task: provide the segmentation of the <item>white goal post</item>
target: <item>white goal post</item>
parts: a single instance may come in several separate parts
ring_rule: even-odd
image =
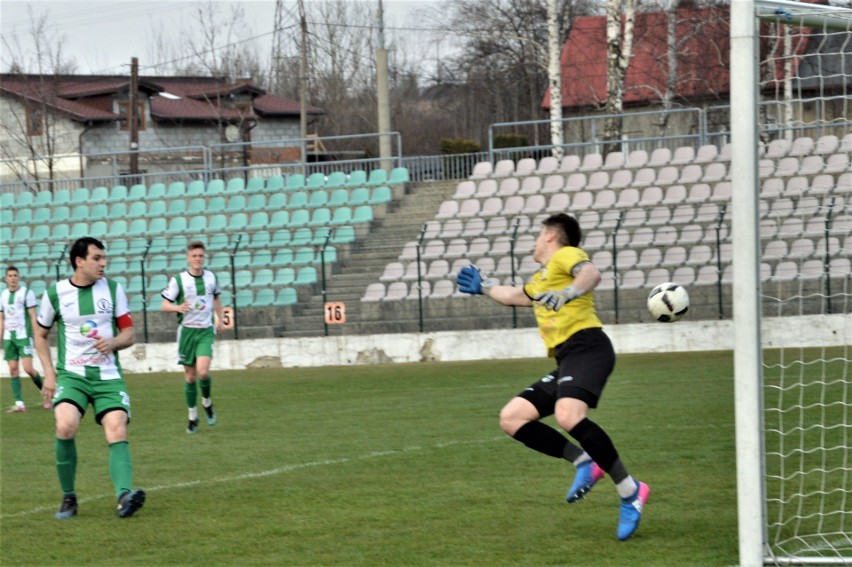
[[[813,381],[823,390],[816,394],[824,423],[807,423],[804,416],[811,416],[808,385],[788,385],[792,378],[804,381],[811,372],[805,359],[788,364],[782,351],[780,363],[766,365],[760,325],[769,300],[794,311],[809,301],[822,304],[824,313],[846,316],[847,343],[852,343],[850,324],[850,278],[830,274],[831,237],[841,243],[838,256],[851,256],[848,223],[852,208],[851,196],[835,186],[814,198],[807,190],[791,201],[795,204],[816,202],[816,226],[824,218],[826,247],[824,280],[803,271],[804,258],[786,263],[801,271],[782,284],[782,276],[767,276],[762,261],[763,230],[777,220],[764,212],[775,203],[761,192],[765,180],[780,174],[782,156],[766,159],[767,138],[786,136],[789,142],[798,132],[788,124],[774,122],[771,133],[761,108],[766,92],[774,89],[781,106],[803,108],[801,91],[792,92],[790,78],[806,52],[805,44],[811,32],[830,38],[822,42],[837,50],[840,67],[826,82],[817,74],[816,83],[841,85],[840,95],[818,92],[816,107],[827,102],[827,108],[844,110],[842,117],[818,115],[809,123],[799,115],[794,121],[803,140],[824,125],[840,124],[851,133],[849,110],[852,58],[852,9],[779,0],[732,0],[730,34],[732,227],[734,280],[733,285],[736,455],[737,465],[739,560],[741,567],[772,565],[852,565],[852,381],[849,358],[852,347],[843,347],[840,355],[823,350],[816,363],[822,374]],[[852,176],[848,159],[846,169],[833,172],[829,179],[839,187]],[[771,406],[788,397],[791,389],[801,397],[794,409]],[[805,29],[792,56],[787,29]],[[810,463],[813,439],[825,446],[814,448],[822,454],[823,464],[815,467]],[[796,424],[789,426],[794,411],[799,416]],[[811,183],[817,175],[800,175]],[[767,387],[767,367],[773,376]],[[811,239],[821,245],[819,233]],[[767,392],[773,392],[768,410]],[[768,297],[765,286],[774,286]],[[774,447],[766,447],[770,436]],[[805,358],[804,348],[796,355]],[[842,226],[831,225],[839,218]],[[821,437],[810,434],[819,430]]]

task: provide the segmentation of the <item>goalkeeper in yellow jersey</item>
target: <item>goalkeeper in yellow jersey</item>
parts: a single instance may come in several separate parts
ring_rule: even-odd
[[[578,222],[569,215],[560,212],[545,219],[535,242],[533,257],[541,266],[524,287],[498,285],[483,277],[475,266],[462,267],[457,278],[460,292],[482,294],[503,305],[533,307],[539,330],[550,356],[556,358],[557,368],[511,399],[500,412],[500,425],[504,432],[532,449],[550,456],[568,460],[576,466],[575,478],[565,497],[570,504],[582,499],[605,474],[609,474],[621,499],[617,536],[622,541],[632,536],[637,529],[649,491],[648,486],[630,476],[608,434],[587,416],[589,408],[597,407],[608,378],[615,365],[615,353],[596,311],[592,292],[600,280],[600,273],[580,246],[582,234]],[[561,433],[539,419],[554,414],[557,422],[580,446],[573,443]]]

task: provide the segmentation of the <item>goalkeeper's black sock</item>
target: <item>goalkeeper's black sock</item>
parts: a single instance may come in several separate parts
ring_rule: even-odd
[[[619,458],[618,452],[606,432],[599,426],[588,418],[584,418],[568,433],[576,439],[585,450],[600,467],[612,477],[613,481],[617,483],[626,478],[627,474]]]
[[[583,454],[583,450],[576,446],[555,429],[539,421],[530,421],[519,428],[514,435],[513,438],[521,442],[528,447],[543,454],[557,458],[563,458],[572,462]]]

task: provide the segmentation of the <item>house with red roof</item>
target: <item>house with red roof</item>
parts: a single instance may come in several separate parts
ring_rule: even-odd
[[[640,12],[636,14],[633,50],[624,81],[624,135],[629,138],[688,135],[696,132],[702,112],[712,131],[723,131],[729,123],[730,75],[730,11],[727,5],[678,9],[675,15],[676,69],[673,82],[669,85],[669,62],[667,41],[669,12]],[[562,93],[563,114],[565,118],[603,114],[607,97],[607,65],[606,16],[589,16],[576,18],[561,53]],[[786,28],[791,31],[792,45],[791,69],[795,91],[802,99],[818,95],[828,98],[848,96],[850,87],[844,79],[852,69],[852,50],[847,39],[806,28]],[[768,69],[764,67],[760,71],[765,81],[762,89],[764,100],[780,100],[783,91],[780,87],[784,72],[782,68]],[[663,127],[660,115],[638,115],[643,112],[661,110],[667,92],[675,109],[697,109],[701,112],[673,114]],[[784,48],[778,35],[773,39],[762,39],[760,52],[777,54]],[[576,127],[570,134],[566,131],[566,141],[590,141],[594,133]],[[819,109],[802,104],[800,121],[818,120]],[[833,69],[839,65],[847,67],[835,73],[821,73],[819,81],[814,80],[814,69]],[[546,111],[551,107],[549,91],[541,104]],[[768,32],[774,24],[763,23],[764,36],[772,36]],[[842,42],[833,48],[828,44]]]
[[[130,130],[127,118],[130,101],[131,79],[127,76],[46,76],[19,74],[0,74],[0,156],[8,179],[21,164],[39,161],[37,156],[60,156],[53,165],[70,171],[72,176],[106,174],[114,155],[127,153],[130,148]],[[169,148],[172,160],[198,159],[199,148],[220,145],[239,159],[245,159],[244,141],[259,147],[248,156],[252,163],[277,162],[300,159],[300,148],[286,142],[300,138],[300,106],[298,102],[270,94],[245,79],[232,83],[217,77],[171,77],[139,76],[137,83],[137,132],[140,161],[145,162],[145,151]],[[168,161],[159,154],[158,159],[147,161],[148,170],[169,170]],[[308,105],[306,112],[309,120],[324,114],[321,109]],[[87,157],[85,171],[81,171],[79,154]],[[63,161],[62,155],[74,157]]]

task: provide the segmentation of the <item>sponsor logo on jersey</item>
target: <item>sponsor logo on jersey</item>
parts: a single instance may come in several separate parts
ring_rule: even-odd
[[[207,308],[206,301],[202,298],[198,298],[195,303],[193,308],[197,311],[203,311]]]
[[[81,325],[79,330],[80,334],[84,336],[89,338],[93,338],[97,337],[97,323],[92,320],[87,320]]]

